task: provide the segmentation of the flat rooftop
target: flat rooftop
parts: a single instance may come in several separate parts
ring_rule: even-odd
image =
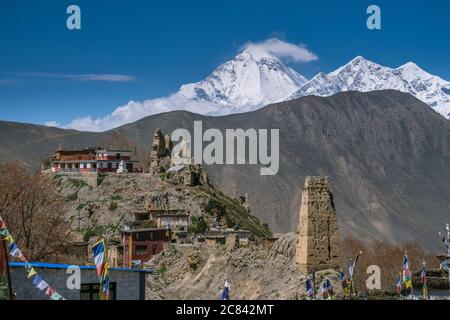
[[[78,265],[60,264],[40,262],[29,262],[29,265],[34,268],[57,269],[69,269],[67,268],[72,267],[76,266],[82,270],[96,270],[96,266],[82,265]],[[153,269],[142,269],[120,268],[109,268],[109,270],[114,271],[138,272],[147,273],[153,273],[156,271]],[[23,262],[9,262],[9,267],[25,267],[25,263]]]

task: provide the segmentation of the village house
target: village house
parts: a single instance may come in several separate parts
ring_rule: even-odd
[[[55,153],[54,157],[50,158],[51,168],[52,172],[63,174],[66,173],[87,173],[110,172],[116,172],[120,169],[124,172],[134,172],[138,171],[139,162],[131,159],[132,152],[129,150],[122,150],[99,148],[88,148],[81,150],[65,150],[59,148]]]
[[[187,240],[188,229],[190,224],[190,215],[182,210],[168,210],[159,213],[155,215],[157,227],[171,230],[172,238],[175,241],[186,242]]]
[[[210,228],[206,236],[209,237],[225,237],[225,239],[232,239],[233,242],[236,237],[238,238],[240,244],[247,244],[250,240],[251,236],[251,232],[247,230],[239,229],[238,230],[231,228]]]
[[[190,223],[190,217],[188,213],[186,213],[182,210],[164,210],[166,211],[161,211],[154,215],[158,229],[159,228],[171,229],[173,231],[187,231]]]
[[[171,237],[171,232],[169,229],[159,228],[145,228],[143,229],[138,229],[124,230],[121,232],[123,249],[123,264],[124,268],[130,268],[134,266],[141,266],[146,262],[150,260],[153,256],[158,254],[164,250],[164,244],[170,241]]]
[[[226,243],[226,236],[222,235],[206,235],[205,237],[205,241],[207,245],[211,246],[220,245],[225,245]]]

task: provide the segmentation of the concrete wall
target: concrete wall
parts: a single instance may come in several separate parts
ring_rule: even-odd
[[[115,281],[117,289],[116,300],[140,300],[145,298],[145,273],[128,271],[110,270],[109,274],[111,283]],[[31,279],[27,279],[27,273],[23,267],[11,267],[10,272],[13,291],[16,295],[16,300],[48,300],[44,293],[34,287]],[[70,275],[66,273],[68,269],[54,269],[38,268],[34,267],[37,272],[46,282],[67,300],[80,300],[80,290],[74,289],[68,289],[66,284],[67,280]],[[98,279],[95,270],[91,270],[81,269],[81,284],[90,283],[98,283]]]

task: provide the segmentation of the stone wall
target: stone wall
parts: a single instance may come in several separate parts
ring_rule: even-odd
[[[57,173],[58,175],[62,175],[70,177],[71,179],[75,179],[83,181],[87,184],[92,187],[96,187],[99,185],[100,181],[100,177],[98,173],[99,172],[60,172],[62,173]]]
[[[299,225],[298,227],[299,239],[296,252],[296,261],[301,272],[310,273],[312,270],[339,269],[339,237],[335,206],[331,189],[331,183],[329,177],[306,177],[301,199],[301,206],[299,216]]]

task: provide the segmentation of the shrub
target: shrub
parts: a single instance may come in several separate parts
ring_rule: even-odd
[[[204,218],[203,216],[198,217],[194,216],[191,219],[191,225],[189,228],[189,232],[194,234],[196,235],[200,234],[204,234],[209,228],[208,224]]]
[[[88,203],[81,203],[77,206],[76,210],[81,210],[85,208],[87,204]]]
[[[78,199],[78,194],[79,193],[75,192],[70,195],[66,197],[66,201],[74,201]]]
[[[118,206],[116,202],[112,201],[110,204],[108,209],[111,211],[112,211],[116,210]]]
[[[220,220],[226,213],[226,208],[217,198],[213,197],[209,198],[208,202],[205,207],[205,211],[210,214],[214,216]]]
[[[114,201],[121,200],[122,200],[122,196],[117,194],[113,194],[111,197],[111,200],[116,200]]]
[[[157,270],[157,275],[159,276],[163,276],[167,270],[167,268],[164,264],[160,266]]]

